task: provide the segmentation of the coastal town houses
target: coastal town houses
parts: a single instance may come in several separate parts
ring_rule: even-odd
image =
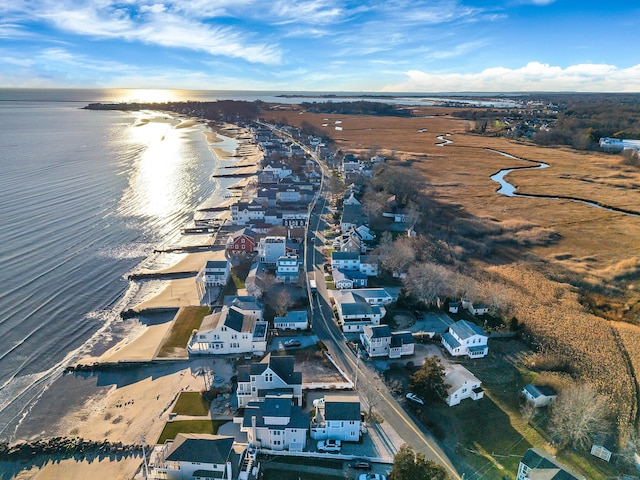
[[[367,276],[377,276],[379,273],[379,259],[377,256],[365,255],[361,255],[357,252],[341,251],[334,251],[331,255],[331,262],[332,270],[340,270],[352,272],[357,271]]]
[[[249,354],[261,355],[265,354],[267,343],[268,323],[261,320],[261,316],[256,315],[251,311],[244,310],[238,305],[224,305],[221,309],[205,317],[199,329],[193,333],[188,343],[187,350],[191,355],[204,354],[213,354],[217,355],[228,354]]]
[[[344,332],[362,332],[365,325],[379,325],[386,312],[384,305],[389,303],[393,300],[384,289],[371,288],[373,289],[349,290],[345,290],[341,292],[336,292],[334,296],[339,323]]]
[[[233,255],[246,254],[255,252],[256,248],[256,233],[249,228],[244,228],[229,235],[226,245],[226,251]]]
[[[545,386],[537,386],[532,384],[528,384],[523,389],[521,393],[527,402],[537,408],[551,405],[557,399],[557,393],[552,388]]]
[[[480,327],[466,320],[460,320],[449,327],[448,332],[442,335],[442,344],[449,353],[453,356],[466,356],[473,359],[485,357],[488,352],[488,348],[487,344],[488,336]]]
[[[346,234],[350,229],[369,224],[369,218],[365,213],[362,205],[344,205],[340,224],[341,232]]]
[[[450,406],[455,406],[465,399],[470,398],[475,401],[484,397],[484,392],[481,386],[482,382],[463,366],[458,364],[450,364],[445,367],[445,375],[444,380],[445,384],[449,385],[445,402]]]
[[[174,440],[169,440],[165,443],[157,456],[151,472],[154,479],[168,480],[199,479],[237,479],[239,456],[233,449],[234,443],[234,437],[205,434],[178,433]]]
[[[529,448],[519,463],[516,480],[535,480],[539,479],[550,480],[585,480],[585,477],[578,474],[557,460],[556,457],[538,448]]]
[[[332,277],[335,288],[339,290],[363,287],[367,287],[368,281],[367,275],[357,270],[347,270],[340,268],[338,269],[332,269]]]
[[[285,316],[277,317],[274,318],[274,328],[281,330],[306,330],[308,327],[308,317],[306,311],[288,311]]]
[[[411,332],[405,331],[395,332],[391,332],[390,328],[386,325],[370,326],[368,325],[363,327],[363,331],[360,335],[360,340],[363,347],[369,357],[388,357],[392,359],[400,358],[403,356],[409,356],[414,354],[415,345],[415,341]]]
[[[206,263],[202,271],[202,276],[203,282],[207,287],[216,286],[223,286],[227,283],[230,273],[231,266],[227,260],[208,260]]]
[[[292,400],[295,405],[302,405],[302,373],[294,371],[294,356],[277,356],[267,355],[261,362],[238,366],[238,377],[236,395],[239,409],[247,406],[249,402],[264,399],[268,392],[280,392],[291,393],[293,396]]]
[[[241,422],[240,431],[246,433],[248,442],[251,447],[262,449],[300,451],[305,449],[309,428],[309,413],[302,413],[302,407],[293,401],[294,397],[292,393],[278,392],[272,392],[265,395],[264,399],[251,401],[246,405]]]
[[[312,439],[323,440],[328,439],[344,441],[359,442],[362,430],[362,418],[360,401],[357,395],[351,394],[325,394],[323,401],[319,402],[315,405],[315,410],[312,415],[310,427],[310,435]]]

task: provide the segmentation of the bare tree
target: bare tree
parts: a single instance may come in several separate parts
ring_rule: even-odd
[[[279,288],[276,293],[271,300],[271,303],[277,316],[285,316],[289,309],[295,302],[290,292],[287,288]]]
[[[404,281],[405,287],[410,295],[430,306],[446,293],[451,273],[447,268],[433,263],[425,262],[411,266]]]
[[[536,408],[532,403],[528,401],[524,401],[520,408],[520,411],[522,415],[524,420],[526,420],[528,424],[533,420],[537,412]]]
[[[383,266],[395,274],[405,273],[408,267],[415,261],[416,255],[412,239],[405,237],[401,237],[392,242],[389,253],[381,259]]]
[[[571,445],[576,448],[584,448],[588,447],[594,435],[607,431],[609,424],[607,417],[609,410],[607,397],[598,393],[590,384],[579,384],[566,390],[560,395],[552,410],[549,432],[561,446]]]
[[[388,194],[387,193],[368,190],[365,194],[362,199],[363,208],[365,213],[369,216],[370,220],[374,223],[382,219],[382,215],[386,206]]]

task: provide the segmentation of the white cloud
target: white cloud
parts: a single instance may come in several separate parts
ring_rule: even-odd
[[[65,32],[97,38],[118,39],[133,42],[198,51],[213,55],[220,55],[245,60],[252,63],[279,64],[281,60],[280,48],[261,41],[250,43],[252,33],[244,32],[236,28],[211,25],[196,18],[191,18],[180,9],[184,4],[173,5],[157,3],[142,4],[138,7],[133,0],[127,3],[118,3],[113,0],[103,0],[79,6],[72,2],[46,1],[30,12],[33,17],[47,21]]]
[[[523,67],[515,69],[500,67],[489,68],[477,73],[460,74],[456,73],[431,73],[415,70],[405,72],[407,79],[403,82],[386,86],[381,90],[391,92],[496,92],[551,91],[608,92],[635,92],[640,90],[640,64],[627,68],[619,68],[613,65],[599,64],[580,64],[564,68],[536,62],[531,62]]]

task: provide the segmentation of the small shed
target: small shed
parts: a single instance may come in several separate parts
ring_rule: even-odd
[[[536,386],[532,384],[527,384],[521,392],[527,401],[537,408],[547,406],[553,403],[557,397],[557,393],[552,388],[545,386]]]
[[[458,302],[451,302],[449,303],[449,307],[448,309],[449,313],[453,313],[455,314],[459,312],[460,307],[460,303]]]

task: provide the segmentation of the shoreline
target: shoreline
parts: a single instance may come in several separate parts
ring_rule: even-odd
[[[88,440],[139,443],[142,435],[148,444],[153,446],[169,416],[169,411],[179,392],[187,390],[201,391],[203,379],[193,374],[193,367],[204,360],[167,362],[150,368],[142,366],[134,370],[90,373],[70,373],[56,379],[29,412],[29,426],[21,425],[12,444],[42,438],[78,436]],[[174,322],[175,314],[169,313],[148,316],[143,313],[132,319],[121,319],[126,332],[124,337],[97,356],[86,355],[73,362],[87,364],[125,361],[146,362],[151,361]],[[85,478],[90,474],[95,480],[132,477],[141,463],[140,457],[117,460],[101,459],[99,469],[85,460],[51,460],[20,473],[17,478]],[[216,168],[205,181],[215,181],[215,173],[224,171],[228,162],[233,162],[232,168],[252,169],[255,176],[261,155],[257,145],[250,148],[245,129],[227,124],[220,127],[208,123],[207,127],[216,130],[203,135],[208,143],[213,139],[218,143],[225,141],[217,135],[241,137],[233,153],[209,145],[209,149],[219,161]],[[139,311],[150,309],[178,309],[184,306],[201,305],[194,275],[183,278],[160,279],[164,286],[159,291],[129,307]],[[186,253],[169,266],[157,269],[141,269],[135,273],[169,275],[181,272],[199,272],[207,261],[224,258],[224,248],[215,246],[215,235],[210,235],[203,243],[206,250]],[[35,432],[33,419],[41,416],[46,429]],[[196,124],[183,119],[176,128],[186,128]],[[207,197],[194,210],[194,214],[202,205],[214,203]],[[234,187],[249,182],[251,177],[241,179]],[[229,199],[223,198],[216,203],[226,203]]]

